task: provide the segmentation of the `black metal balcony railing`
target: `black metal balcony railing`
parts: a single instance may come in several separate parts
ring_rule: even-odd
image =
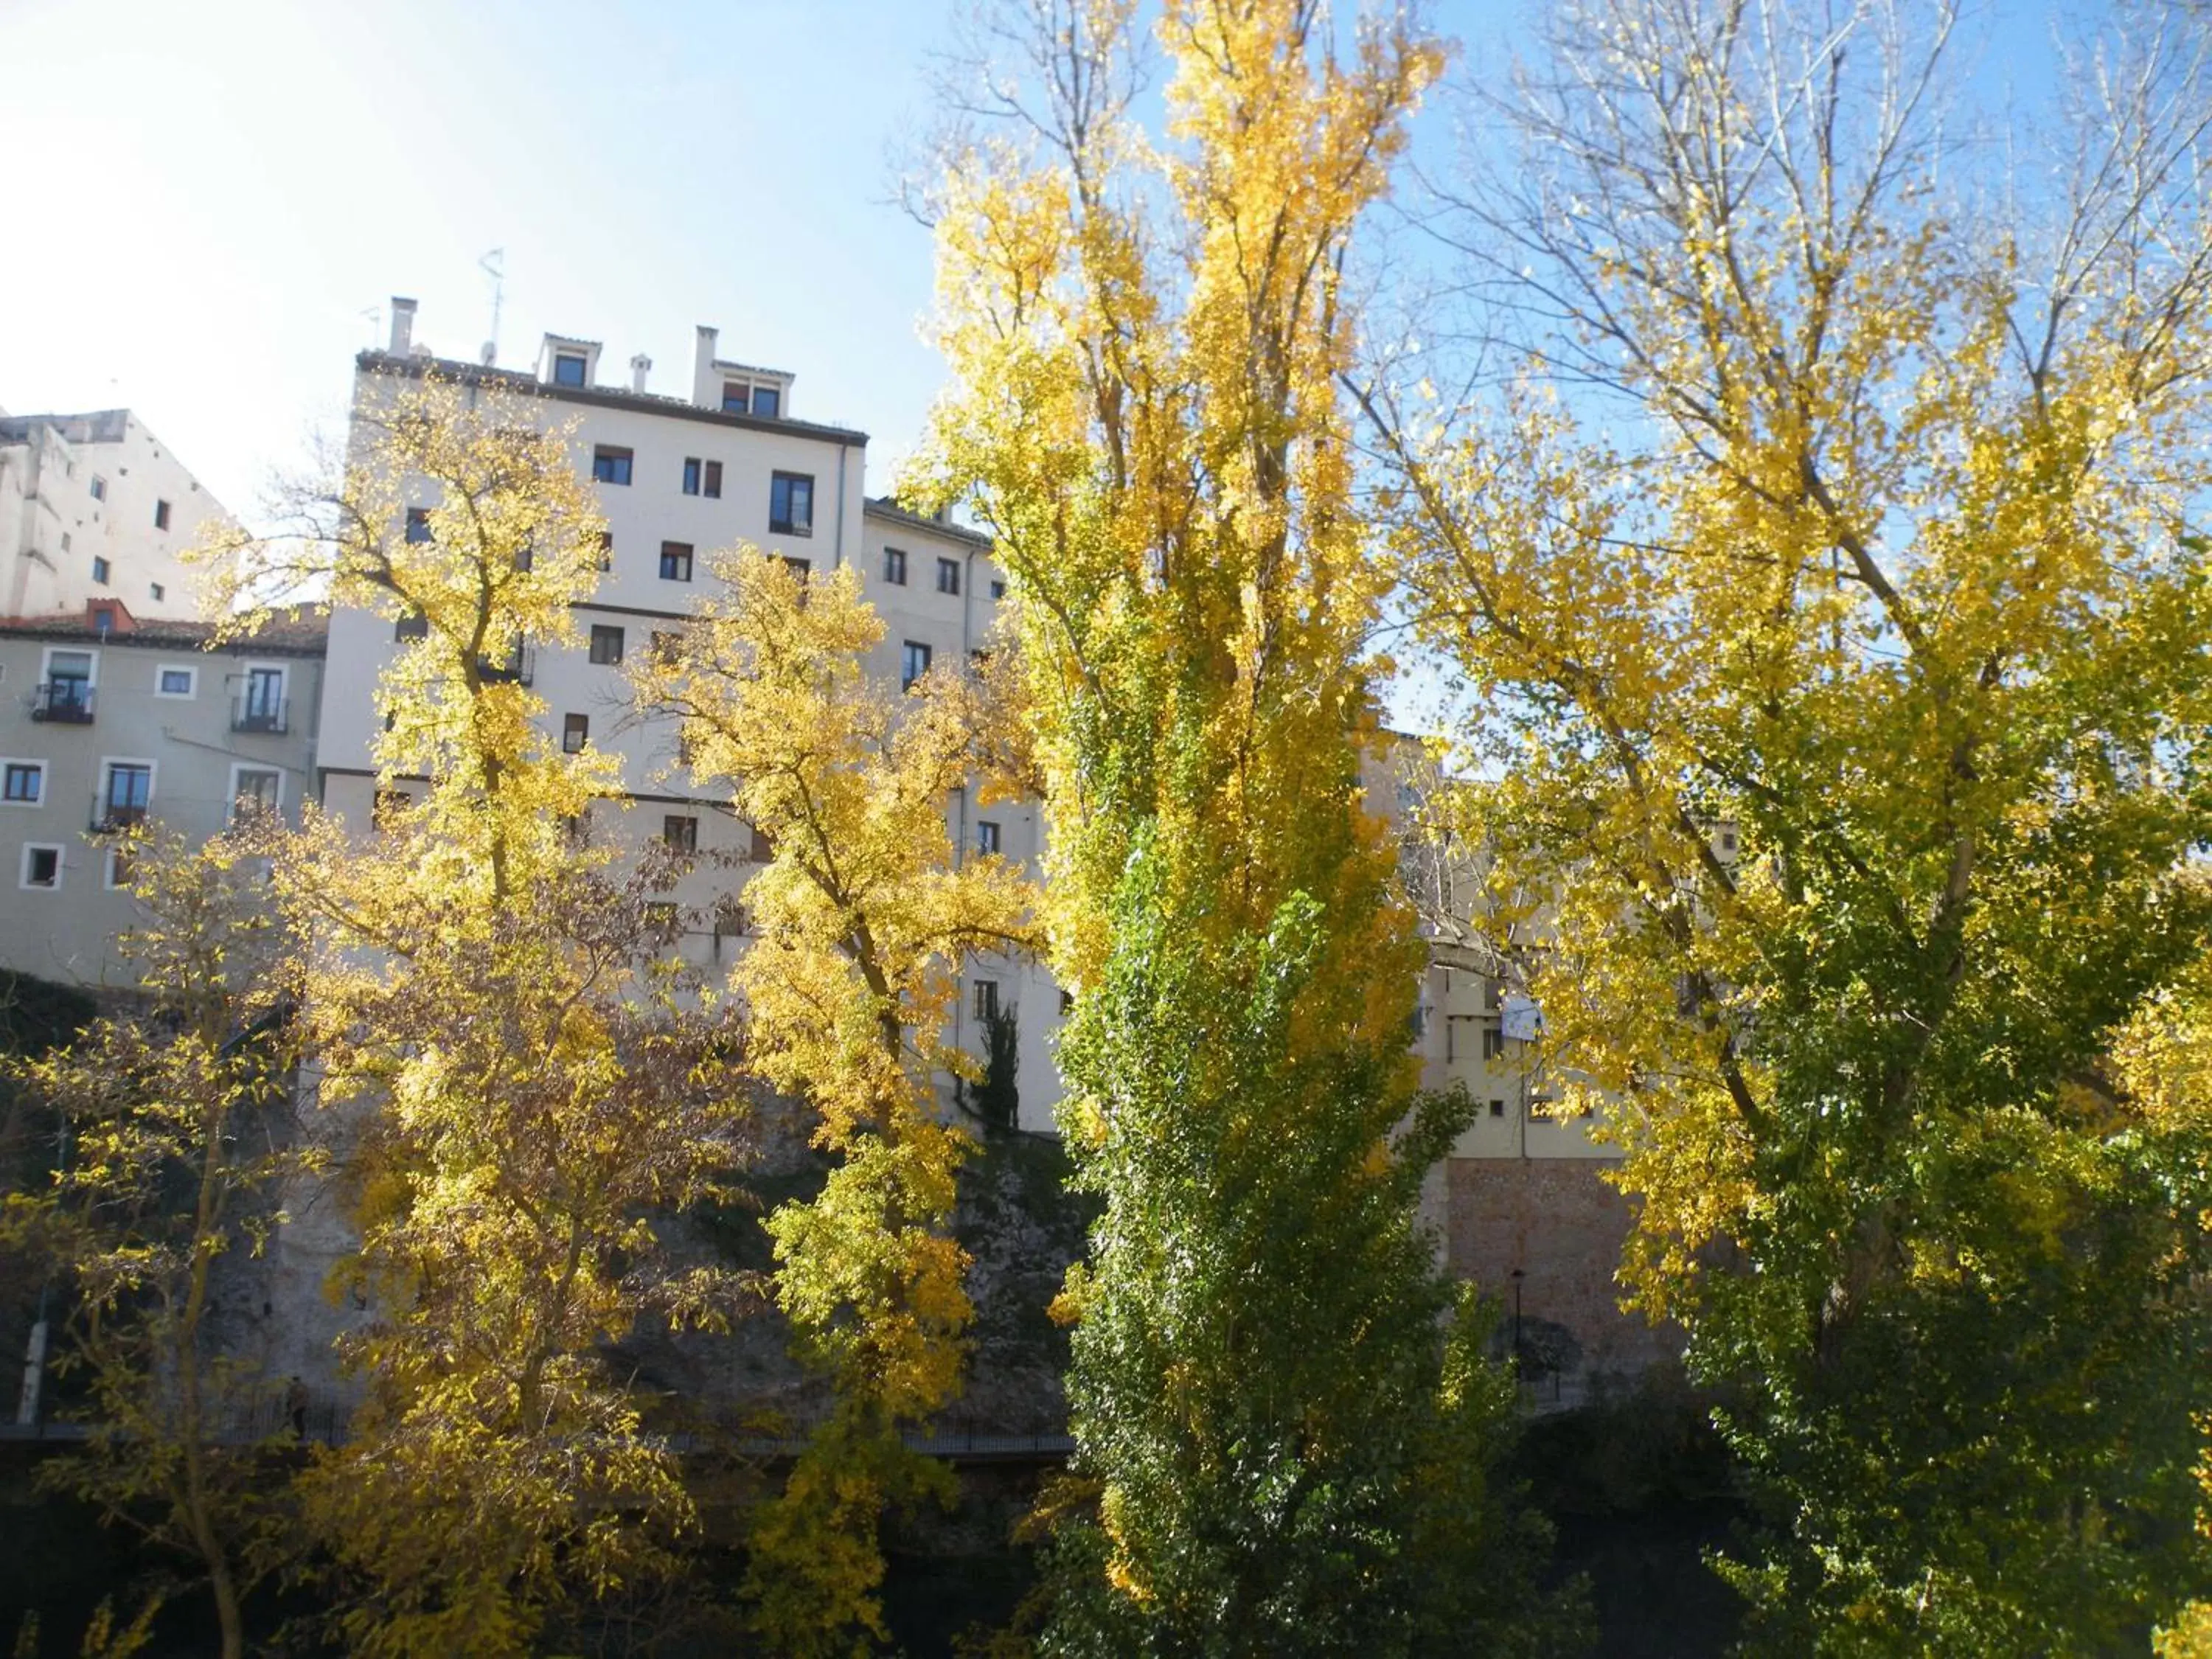
[[[30,715],[34,721],[90,725],[94,720],[94,688],[84,681],[68,679],[42,683],[35,688]]]
[[[89,825],[90,832],[95,834],[116,833],[144,823],[149,815],[149,806],[143,803],[117,802],[95,794],[93,800]]]
[[[234,700],[231,726],[234,732],[277,735],[285,734],[289,729],[289,698],[248,695]]]

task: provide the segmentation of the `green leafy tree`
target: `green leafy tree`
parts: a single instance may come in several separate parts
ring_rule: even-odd
[[[1772,1534],[1730,1574],[1753,1598],[1762,1651],[1990,1655],[2113,1651],[2209,1583],[2189,1477],[2208,1404],[2205,1102],[2167,1110],[2113,1065],[2114,1036],[2200,962],[2211,914],[2197,864],[2212,824],[2205,739],[2212,711],[2212,562],[2190,526],[2212,480],[2212,222],[2200,184],[2212,118],[2202,38],[2131,11],[2077,64],[2059,148],[2014,173],[1942,142],[1957,82],[1945,5],[1850,10],[1620,0],[1559,12],[1543,60],[1499,104],[1522,142],[1459,205],[1455,230],[1534,355],[1516,386],[1460,409],[1386,376],[1368,396],[1395,479],[1410,612],[1472,694],[1462,830],[1490,856],[1489,927],[1549,940],[1530,965],[1555,1062],[1626,1151],[1620,1182],[1639,1202],[1625,1276],[1637,1302],[1686,1322],[1695,1369],[1741,1400],[1725,1427],[1771,1505]]]
[[[1129,6],[1047,3],[992,15],[1008,55],[984,80],[1013,131],[956,148],[937,193],[941,343],[955,374],[921,470],[940,496],[963,493],[995,538],[1018,625],[1053,839],[1046,904],[1055,973],[1078,999],[1061,1042],[1062,1121],[1080,1184],[1104,1198],[1090,1262],[1068,1280],[1076,1485],[1064,1491],[1047,1650],[1108,1655],[1516,1650],[1528,1641],[1528,1545],[1492,1482],[1510,1383],[1475,1354],[1480,1323],[1453,1300],[1413,1217],[1417,1184],[1472,1111],[1464,1097],[1418,1098],[1403,1035],[1422,951],[1396,891],[1394,848],[1363,799],[1362,761],[1376,735],[1365,647],[1384,583],[1352,492],[1349,427],[1336,389],[1356,322],[1345,267],[1358,220],[1385,191],[1407,116],[1444,54],[1403,16],[1364,22],[1341,47],[1319,5],[1191,0],[1163,9],[1170,139],[1154,149],[1129,118],[1139,47]]]
[[[50,1461],[41,1473],[205,1573],[226,1659],[245,1653],[245,1604],[253,1588],[287,1557],[283,1469],[267,1454],[289,1436],[265,1426],[277,1396],[250,1362],[224,1351],[216,1326],[220,1276],[259,1249],[277,1219],[275,1193],[317,1162],[291,1124],[291,993],[266,896],[239,867],[239,846],[221,839],[197,850],[135,832],[116,843],[132,858],[131,891],[143,919],[120,942],[142,981],[143,1004],[96,1018],[70,1043],[35,1059],[8,1061],[11,1079],[60,1115],[68,1151],[48,1189],[9,1195],[0,1226],[50,1252],[72,1293],[53,1364],[63,1376],[81,1375],[89,1437],[81,1455]],[[143,1638],[152,1604],[131,1628]]]

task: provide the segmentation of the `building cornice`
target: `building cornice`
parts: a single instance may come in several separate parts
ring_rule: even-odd
[[[550,384],[530,374],[428,356],[397,356],[383,351],[364,350],[356,356],[358,372],[417,379],[433,376],[470,387],[482,387],[582,405],[665,416],[705,424],[866,448],[869,435],[856,430],[796,420],[767,417],[702,407],[681,398],[600,386],[574,387]]]

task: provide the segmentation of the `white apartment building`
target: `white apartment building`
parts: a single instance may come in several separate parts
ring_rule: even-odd
[[[319,619],[281,616],[251,639],[211,648],[206,623],[136,617],[118,599],[94,600],[79,615],[0,620],[0,964],[22,973],[94,989],[126,989],[136,982],[135,968],[116,951],[118,935],[140,921],[118,854],[94,839],[101,830],[149,822],[199,843],[225,829],[243,811],[295,813],[313,787],[313,717],[320,699],[325,629]]]
[[[576,617],[584,644],[526,650],[518,669],[545,702],[550,733],[619,757],[625,809],[596,808],[590,833],[635,846],[652,836],[745,857],[753,832],[678,765],[673,726],[633,712],[620,664],[690,615],[710,551],[742,541],[818,569],[854,564],[887,630],[872,668],[890,683],[989,647],[1004,586],[985,537],[865,495],[866,434],[801,418],[791,373],[720,357],[714,329],[698,330],[686,389],[677,396],[650,390],[651,360],[634,356],[625,383],[602,383],[599,342],[549,334],[532,374],[437,358],[413,343],[414,302],[394,299],[389,349],[357,358],[356,400],[370,404],[422,374],[526,396],[550,425],[574,422],[574,465],[592,480],[611,535],[606,573]],[[1594,1141],[1584,1121],[1553,1117],[1540,1019],[1475,951],[1446,929],[1434,934],[1415,1027],[1425,1084],[1467,1086],[1479,1113],[1430,1183],[1426,1206],[1452,1267],[1502,1295],[1510,1283],[1526,1318],[1573,1331],[1590,1365],[1634,1369],[1668,1347],[1619,1316],[1611,1284],[1628,1209],[1601,1177],[1619,1153]],[[318,769],[325,805],[365,826],[374,804],[374,684],[396,651],[395,623],[362,611],[333,615]],[[975,963],[964,977],[955,1037],[980,1055],[984,1008],[1011,1009],[1020,1023],[1020,1127],[1050,1131],[1060,1087],[1048,1041],[1066,1014],[1060,988],[1037,963]],[[963,796],[947,808],[955,847],[995,851],[1041,872],[1043,826],[1035,803],[983,809]],[[688,936],[680,947],[703,965],[729,959],[744,938]],[[1382,808],[1398,816],[1409,799],[1381,756],[1371,770]],[[710,868],[694,877],[685,902],[709,903],[729,873]]]
[[[129,409],[70,415],[0,416],[0,617],[31,617],[80,613],[92,599],[119,599],[137,617],[190,619],[197,614],[188,574],[177,556],[192,544],[204,523],[225,511],[167,447]]]
[[[611,538],[598,591],[576,607],[580,646],[526,647],[516,670],[545,702],[550,734],[617,757],[625,803],[594,808],[589,833],[625,845],[659,836],[697,850],[749,856],[754,832],[679,766],[673,721],[640,718],[630,706],[622,662],[687,619],[709,574],[707,556],[742,541],[818,570],[854,565],[887,631],[871,667],[885,681],[902,683],[933,665],[965,662],[990,639],[1004,586],[982,536],[865,495],[866,434],[799,417],[792,373],[720,358],[715,329],[698,329],[686,393],[673,397],[649,390],[650,359],[633,356],[625,384],[601,383],[599,342],[547,335],[532,374],[437,358],[413,343],[414,302],[395,298],[389,348],[356,359],[357,406],[424,374],[527,397],[550,425],[576,422],[571,441],[578,469],[592,480]],[[325,805],[364,825],[374,804],[374,684],[398,649],[396,624],[362,610],[333,612],[318,766]],[[975,963],[963,979],[955,1040],[981,1055],[983,1009],[1012,1012],[1020,1030],[1019,1119],[1024,1128],[1051,1129],[1059,1084],[1045,1038],[1061,1021],[1060,990],[1037,964],[996,961]],[[958,849],[994,851],[1036,872],[1042,842],[1036,806],[978,808],[963,793],[948,806],[948,828]],[[711,933],[686,936],[679,948],[704,964],[727,960],[744,939]],[[708,904],[732,876],[704,863],[678,899]]]

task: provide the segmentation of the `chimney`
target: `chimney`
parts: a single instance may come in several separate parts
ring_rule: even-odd
[[[389,350],[391,355],[404,357],[410,354],[411,344],[411,331],[417,303],[413,298],[393,296],[391,301],[391,321]]]
[[[720,401],[719,388],[715,386],[713,365],[716,352],[719,329],[702,325],[696,327],[693,401],[704,408],[720,408]]]
[[[648,356],[641,353],[633,356],[629,365],[632,371],[632,390],[641,395],[646,392],[648,376],[652,368],[652,360]]]

